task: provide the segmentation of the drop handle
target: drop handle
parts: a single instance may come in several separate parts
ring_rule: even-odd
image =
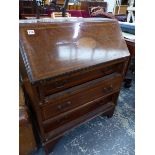
[[[109,92],[113,91],[113,86],[111,85],[110,87],[106,87],[102,90],[106,93],[110,93]]]
[[[58,106],[57,108],[60,110],[67,108],[71,105],[71,101],[69,101],[65,103]]]
[[[69,81],[65,80],[61,82],[57,82],[56,84],[56,88],[60,88],[59,89],[64,87],[65,85],[65,84]]]
[[[56,120],[57,123],[62,123],[60,124],[64,123],[65,123],[65,122],[68,117],[66,114],[65,116],[61,118]]]

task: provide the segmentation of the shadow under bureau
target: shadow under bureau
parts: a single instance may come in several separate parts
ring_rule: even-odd
[[[95,18],[97,19],[90,18],[92,19],[78,19],[50,20],[44,21],[35,19],[33,23],[25,21],[20,23],[20,72],[25,92],[28,96],[30,100],[30,105],[36,124],[36,128],[40,136],[41,142],[45,149],[47,154],[49,153],[56,142],[65,132],[99,115],[111,117],[114,111],[122,82],[124,77],[130,54],[129,53],[118,23],[116,20]]]

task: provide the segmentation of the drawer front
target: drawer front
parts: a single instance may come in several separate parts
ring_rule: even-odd
[[[46,84],[41,87],[40,89],[41,93],[45,96],[51,95],[52,94],[66,89],[83,83],[93,80],[97,78],[103,77],[103,76],[111,74],[116,72],[121,73],[123,68],[124,63],[119,63],[109,66],[105,67],[101,67],[95,70],[91,71],[86,71],[82,73],[77,73],[71,76],[67,76],[63,79],[58,80],[51,83]]]
[[[98,109],[106,109],[111,108],[115,106],[113,99],[113,95],[111,95],[105,98],[102,97],[95,100],[86,104],[71,111],[60,115],[59,116],[54,118],[51,120],[44,121],[43,125],[45,133],[51,132],[53,130],[65,125],[65,124],[70,123],[75,120],[80,119],[80,117],[84,117],[88,115],[94,111]]]
[[[53,99],[49,99],[47,104],[42,107],[42,114],[43,120],[46,120],[52,117],[60,114],[67,111],[75,108],[88,102],[90,102],[105,95],[112,93],[115,91],[117,91],[120,87],[122,79],[121,75],[117,74],[112,75],[114,76],[110,76],[106,78],[101,78],[97,80],[83,84],[83,86],[82,87],[78,86],[74,88],[74,90],[73,92],[71,88],[70,91],[73,94],[68,93],[67,92],[65,96],[63,93]]]

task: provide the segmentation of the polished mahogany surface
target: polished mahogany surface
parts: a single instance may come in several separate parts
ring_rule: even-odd
[[[44,22],[40,19],[35,21],[26,20],[27,23],[20,23],[20,71],[24,88],[27,95],[27,99],[31,102],[28,103],[35,123],[36,128],[39,134],[42,145],[45,149],[47,154],[49,153],[59,138],[64,135],[64,133],[81,124],[99,115],[112,117],[117,101],[117,100],[129,59],[129,53],[117,21],[108,19],[94,19],[73,19],[53,20]]]
[[[34,82],[52,77],[84,68],[97,65],[102,64],[109,61],[129,56],[129,53],[119,27],[117,21],[113,20],[100,20],[102,19],[94,20],[88,19],[84,20],[75,20],[70,20],[61,22],[41,23],[20,23],[20,46],[22,54],[25,59],[25,63],[27,67],[27,71],[31,82]]]

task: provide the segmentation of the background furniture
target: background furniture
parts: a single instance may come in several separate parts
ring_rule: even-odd
[[[135,35],[135,23],[123,22],[120,21],[119,23],[122,31],[128,33],[128,34],[132,34]],[[129,38],[129,35],[128,36]],[[132,38],[131,37],[131,39],[132,39]]]
[[[62,17],[62,12],[53,12],[51,15],[52,18],[57,18]],[[71,17],[72,16],[68,13],[67,12],[65,16],[67,17]]]
[[[128,12],[127,18],[127,22],[133,22],[134,24],[135,20],[135,0],[130,0],[129,3],[129,7],[127,8]]]
[[[20,24],[20,53],[22,57],[20,64],[20,69],[22,76],[24,88],[31,102],[30,104],[36,117],[37,127],[36,127],[40,133],[41,142],[48,154],[51,151],[54,145],[63,134],[73,128],[99,115],[112,117],[114,111],[121,86],[125,73],[129,58],[129,54],[124,39],[122,39],[121,32],[118,24],[115,20],[95,19],[94,18],[88,19],[76,19],[72,20],[66,18],[61,20],[49,21],[45,24],[40,21],[39,23]]]
[[[45,2],[45,0],[39,0],[41,1],[35,0],[19,0],[19,19],[28,19],[25,17],[34,17],[38,18],[48,16],[47,12],[46,14],[46,9],[44,8]]]
[[[37,19],[36,14],[21,14],[21,19],[36,19],[36,17]],[[47,14],[40,14],[40,17],[38,18],[49,18],[49,15]]]
[[[115,9],[114,14],[117,15],[122,14],[126,15],[127,13],[127,9],[128,5],[119,5],[115,7]]]
[[[135,70],[135,23],[121,22],[119,22],[121,28],[123,32],[122,33],[126,42],[128,49],[130,53],[130,57],[127,69],[125,78],[125,82],[124,86],[127,88],[129,88],[131,86],[133,77]]]
[[[133,40],[125,38],[126,43],[130,53],[130,57],[127,69],[127,71],[124,82],[126,82],[124,84],[125,88],[127,88],[131,87],[132,82],[133,78],[133,76],[135,73],[135,40]]]
[[[26,105],[25,106],[25,102],[24,93],[22,88],[20,85],[19,90],[19,154],[22,155],[27,155],[31,153],[37,149],[37,147],[33,131],[31,122],[29,118],[28,109]]]
[[[115,18],[120,21],[126,21],[127,17],[127,16],[123,14],[119,14],[115,15],[115,16],[110,13],[107,13],[107,2],[96,2],[84,1],[80,1],[82,2],[74,3],[68,3],[68,5],[67,12],[73,17],[78,17],[89,18],[91,17],[90,10],[91,7],[95,7],[99,6],[103,7],[104,13],[105,14],[101,16],[104,18]],[[52,13],[54,12],[58,12],[51,6],[46,4],[48,3],[46,1],[45,5],[39,8],[39,18],[50,18]],[[37,14],[35,10],[34,13],[28,13],[20,11],[20,19],[24,19],[37,18]],[[62,7],[64,2],[64,0],[58,0],[57,3],[60,6],[58,7]]]
[[[135,20],[135,7],[128,7],[127,10],[128,11],[127,22],[130,22],[130,19],[134,24]]]
[[[32,14],[36,13],[35,6],[35,2],[32,0],[19,0],[19,10],[20,14]]]
[[[68,10],[68,11],[71,15],[73,17],[78,17],[89,18],[91,17],[90,12],[90,8],[99,6],[103,7],[104,13],[105,14],[99,17],[108,18],[114,18],[118,20],[119,21],[123,21],[124,23],[127,19],[127,18],[126,14],[122,14],[125,13],[122,11],[124,10],[120,11],[121,14],[118,14],[114,16],[112,13],[108,13],[107,10],[107,2],[94,2],[86,1],[82,1],[80,2],[81,6],[81,10]]]
[[[99,6],[103,7],[104,11],[107,12],[107,2],[103,2],[91,1],[93,2],[89,1],[81,1],[81,10],[84,10],[89,11],[90,6],[91,7],[95,7]]]
[[[118,21],[126,22],[127,20],[127,14],[128,0],[120,0],[122,1],[118,0],[115,0],[115,5],[113,11],[114,16],[115,14],[116,19],[118,19]]]
[[[64,1],[65,0],[57,0],[57,4],[60,5],[62,5],[63,7]]]

